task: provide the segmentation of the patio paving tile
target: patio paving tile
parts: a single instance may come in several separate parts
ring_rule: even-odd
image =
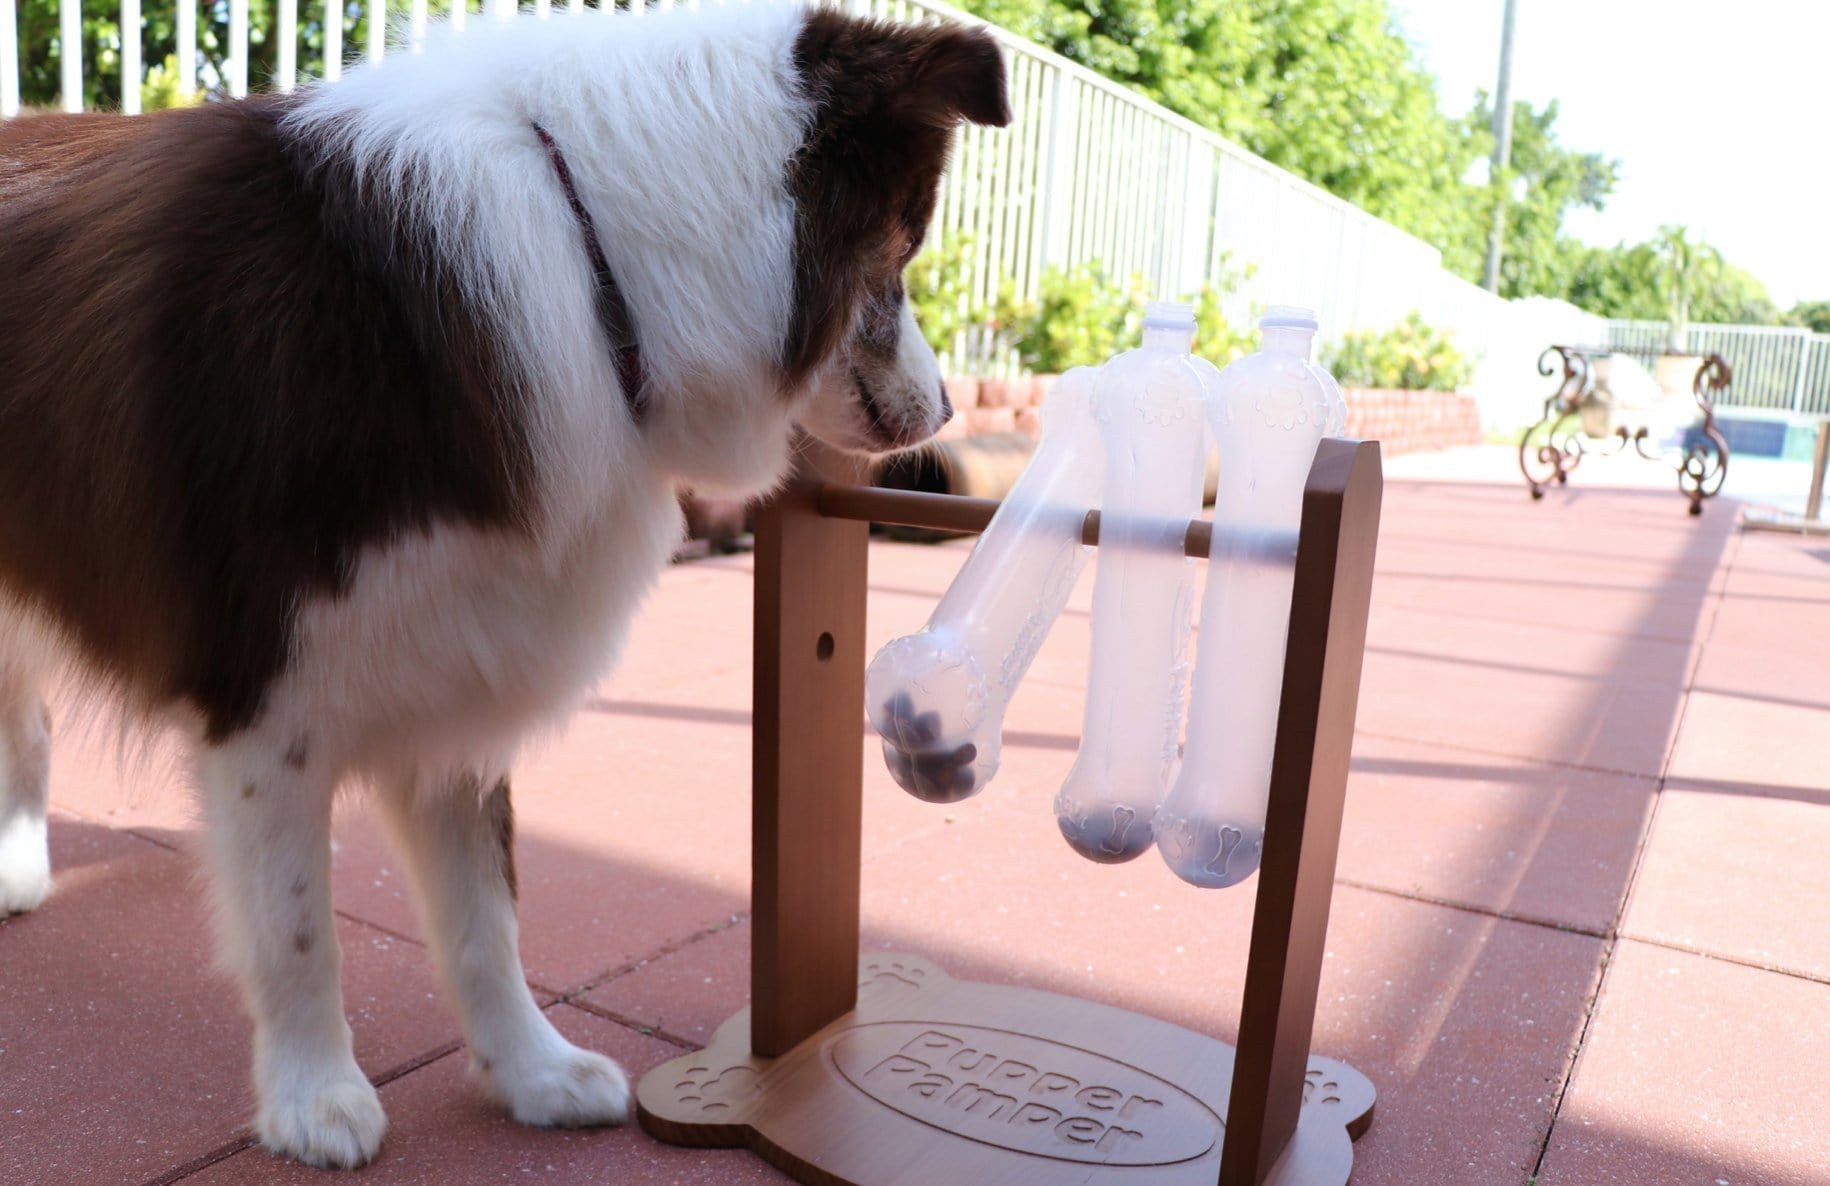
[[[650,696],[727,671],[748,673],[751,648],[752,617],[747,596],[752,575],[748,557],[731,557],[720,562],[702,561],[670,567],[631,625],[624,649],[601,694],[616,697],[628,690]]]
[[[1669,775],[1672,780],[1719,784],[1735,784],[1830,804],[1830,709],[1699,691],[1690,695],[1670,762]]]
[[[1574,679],[1561,673],[1514,669],[1501,672],[1466,660],[1369,649],[1364,664],[1357,728],[1366,733],[1653,778],[1661,773],[1677,723],[1683,694],[1681,671],[1663,686],[1634,680]]]
[[[749,864],[749,710],[718,707],[718,690],[731,680],[714,677],[662,693],[664,700],[617,702],[612,709],[580,712],[562,737],[530,754],[514,776],[522,952],[530,980],[557,992],[725,920],[747,907]],[[339,814],[336,892],[342,909],[403,934],[421,936],[400,866],[368,806],[357,800]]]
[[[1727,587],[1730,592],[1799,596],[1819,600],[1830,597],[1830,542],[1820,536],[1812,537],[1749,531],[1742,536],[1735,566]]]
[[[1703,647],[1694,640],[1671,640],[1585,629],[1574,623],[1548,625],[1433,613],[1388,605],[1375,608],[1369,619],[1368,648],[1372,653],[1405,655],[1445,662],[1457,661],[1489,671],[1497,681],[1515,672],[1559,676],[1571,680],[1594,680],[1668,687],[1685,683]]]
[[[39,911],[0,923],[0,964],[7,989],[0,1002],[0,1181],[38,1186],[97,1186],[144,1181],[223,1144],[245,1129],[253,1109],[249,1080],[250,1030],[229,981],[212,971],[208,908],[190,860],[129,835],[59,813],[53,815],[52,842],[57,891]],[[382,1073],[455,1038],[456,1024],[435,1000],[425,952],[348,920],[339,920],[345,994],[359,1062],[371,1074]]]
[[[1487,577],[1478,573],[1459,578],[1381,572],[1374,583],[1373,602],[1375,610],[1391,607],[1572,629],[1636,635],[1684,643],[1696,636],[1700,619],[1705,615],[1705,591],[1690,586],[1666,594],[1648,589],[1615,589],[1571,580],[1547,579],[1531,585],[1506,576]]]
[[[1709,647],[1725,646],[1781,654],[1798,652],[1802,640],[1822,630],[1826,616],[1830,616],[1830,602],[1731,593],[1725,600],[1709,637]]]
[[[1830,1179],[1830,1082],[1820,1071],[1830,1060],[1830,986],[1624,940],[1614,954],[1597,1013],[1550,1141],[1538,1186],[1692,1183],[1737,1186],[1819,1186]]]
[[[1830,951],[1824,851],[1830,850],[1829,546],[1734,531],[1728,504],[1690,521],[1670,491],[1560,490],[1534,505],[1517,485],[1395,481],[1390,486],[1315,1046],[1374,1078],[1380,1108],[1356,1155],[1355,1183],[1525,1184],[1550,1138],[1541,1186],[1565,1183],[1830,1182],[1827,1142],[1805,1119],[1830,1113],[1809,1069],[1829,1054]],[[641,1071],[677,1050],[587,1009],[699,1042],[748,996],[750,555],[672,567],[636,622],[625,660],[568,730],[528,756],[516,776],[524,954],[535,984],[565,991],[626,966],[553,1014],[566,1032]],[[53,795],[60,895],[40,914],[0,925],[0,968],[52,968],[42,983],[0,999],[0,1115],[36,1110],[26,1143],[0,1125],[0,1182],[141,1182],[234,1141],[247,1122],[246,1026],[228,983],[211,974],[192,861],[193,811],[165,750],[123,772],[105,734],[62,727],[57,733]],[[1061,843],[1049,805],[1077,750],[1090,624],[1090,569],[1009,709],[1000,779],[982,796],[945,808],[919,804],[893,786],[863,722],[866,946],[928,954],[954,974],[1074,993],[1233,1038],[1252,894],[1201,894],[1178,883],[1152,855],[1113,870],[1088,866]],[[513,1127],[466,1082],[461,1051],[404,1074],[382,1089],[395,1127],[367,1182],[782,1182],[749,1154],[673,1151],[633,1132],[548,1133]],[[358,798],[339,809],[337,887],[353,1022],[364,1067],[377,1072],[438,1051],[455,1037],[420,948],[384,933],[419,934],[396,864]],[[970,546],[905,544],[874,541],[867,650],[924,622]],[[211,1183],[325,1180],[246,1149],[186,1179]],[[1608,927],[1642,842],[1644,857],[1595,1018]],[[1584,1033],[1589,1041],[1555,1126],[1558,1096]],[[14,1055],[37,1068],[14,1103]]]
[[[1818,649],[1800,645],[1800,637],[1795,634],[1773,646],[1750,646],[1728,643],[1714,637],[1702,652],[1693,677],[1694,691],[1759,702],[1793,705],[1797,707],[1830,710],[1830,665]],[[1811,628],[1822,631],[1830,620],[1830,604],[1816,615]],[[1723,611],[1745,608],[1732,598]]]
[[[746,1151],[681,1149],[654,1141],[634,1126],[585,1130],[536,1129],[518,1125],[482,1095],[468,1077],[466,1053],[458,1051],[385,1085],[380,1093],[391,1123],[380,1156],[353,1179],[367,1186],[481,1186],[485,1184],[566,1181],[623,1182],[652,1186],[743,1186],[790,1181]],[[676,1047],[562,1004],[551,1011],[557,1027],[572,1041],[616,1058],[633,1076],[682,1052]],[[183,1180],[189,1186],[321,1184],[342,1179],[279,1159],[252,1147]]]
[[[1464,752],[1363,736],[1356,742],[1337,873],[1343,880],[1515,917],[1544,921],[1599,934],[1612,925],[1632,869],[1657,786],[1648,780],[1472,755]]]
[[[1600,960],[1601,942],[1588,937],[1341,886],[1336,890],[1314,1047],[1351,1063],[1372,1077],[1380,1091],[1379,1111],[1356,1156],[1355,1184],[1523,1181],[1541,1146],[1557,1086],[1575,1046]],[[905,846],[865,867],[865,945],[931,956],[953,975],[1032,986],[1114,1003],[1233,1039],[1250,921],[1251,894],[1201,894],[1176,882],[1152,855],[1111,870],[1091,867],[1065,849],[1047,818],[1024,824],[989,817],[961,824],[932,842]],[[699,1041],[747,999],[748,926],[739,926],[652,963],[589,993],[589,1003]]]
[[[1830,785],[1792,797],[1781,791],[1719,783],[1704,785],[1675,780],[1664,789],[1622,928],[1623,934],[1830,981],[1830,832]]]

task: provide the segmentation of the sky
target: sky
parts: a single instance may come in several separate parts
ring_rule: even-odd
[[[1664,223],[1682,224],[1765,283],[1782,309],[1801,299],[1830,299],[1830,0],[1517,0],[1512,95],[1537,107],[1558,99],[1557,139],[1566,146],[1619,159],[1620,180],[1604,211],[1573,213],[1566,226],[1579,239],[1602,245],[1646,240]],[[1437,75],[1442,106],[1453,115],[1467,111],[1478,88],[1495,89],[1504,0],[1389,0],[1425,67]]]

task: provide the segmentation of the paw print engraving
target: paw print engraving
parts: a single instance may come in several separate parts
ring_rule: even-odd
[[[1310,424],[1311,410],[1306,393],[1299,388],[1279,388],[1262,395],[1256,405],[1256,410],[1266,427],[1290,430],[1300,424]]]
[[[861,989],[897,986],[912,988],[920,988],[928,975],[925,968],[895,960],[871,961],[864,967],[860,982]]]
[[[1311,1068],[1305,1075],[1303,1104],[1307,1105],[1319,1101],[1320,1105],[1341,1104],[1338,1082],[1327,1078],[1323,1069]]]
[[[715,1115],[728,1112],[752,1099],[759,1090],[759,1073],[747,1065],[732,1066],[716,1073],[709,1066],[699,1065],[688,1068],[683,1078],[675,1084],[676,1097],[681,1104],[695,1105],[702,1115]]]

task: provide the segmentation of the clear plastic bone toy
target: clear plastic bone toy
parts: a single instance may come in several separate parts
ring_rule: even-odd
[[[892,775],[902,788],[929,802],[955,802],[978,792],[996,772],[1000,754],[1002,721],[1007,704],[1072,591],[1089,553],[1081,538],[1087,514],[1095,505],[1105,465],[1091,406],[1098,371],[1081,367],[1060,377],[1044,405],[1044,434],[1038,450],[984,532],[923,630],[888,643],[871,663],[866,679],[867,707]]]
[[[1208,396],[1208,421],[1220,454],[1219,479],[1185,749],[1179,776],[1157,815],[1157,844],[1170,868],[1184,880],[1202,887],[1225,887],[1242,881],[1258,867],[1267,804],[1305,481],[1321,439],[1345,430],[1345,403],[1332,376],[1307,360],[1318,322],[1308,310],[1275,306],[1261,320],[1262,350],[1228,365]]]
[[[1088,511],[1101,510],[1086,712],[1079,754],[1055,804],[1060,831],[1078,853],[1102,864],[1130,860],[1154,844],[1181,879],[1208,889],[1238,884],[1259,866],[1304,485],[1320,439],[1344,430],[1346,408],[1334,379],[1307,359],[1318,323],[1308,310],[1277,307],[1262,318],[1263,348],[1220,371],[1189,353],[1195,322],[1187,306],[1153,305],[1146,312],[1144,345],[1097,368],[1080,368],[1062,377],[1044,409],[1043,443],[923,630],[885,645],[867,673],[867,703],[893,777],[906,791],[931,802],[953,802],[977,793],[997,771],[1004,711],[1086,563],[1082,535]],[[1176,771],[1188,674],[1195,575],[1182,550],[1188,523],[1197,514],[1209,432],[1220,453],[1220,473],[1186,743]]]
[[[1123,353],[1100,369],[1094,411],[1107,461],[1092,615],[1092,643],[1082,740],[1075,763],[1055,801],[1057,822],[1069,845],[1086,858],[1106,864],[1130,860],[1151,846],[1152,818],[1173,770],[1187,678],[1195,564],[1182,551],[1189,520],[1200,513],[1206,453],[1203,425],[1204,390],[1218,377],[1211,364],[1189,353],[1195,326],[1190,306],[1152,305],[1146,313],[1142,348]]]

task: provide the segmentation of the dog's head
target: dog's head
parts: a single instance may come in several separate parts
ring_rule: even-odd
[[[1010,121],[1003,62],[994,40],[983,30],[948,27],[911,27],[861,21],[823,12],[810,15],[796,43],[794,63],[813,109],[805,141],[790,164],[789,185],[797,211],[793,304],[783,350],[783,385],[805,403],[797,419],[807,431],[840,448],[874,452],[912,445],[932,435],[951,415],[935,358],[917,326],[904,291],[903,272],[925,237],[935,205],[938,182],[960,121],[1003,127]]]

